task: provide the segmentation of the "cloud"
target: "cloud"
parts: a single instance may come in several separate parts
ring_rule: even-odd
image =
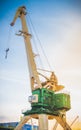
[[[65,62],[67,67],[69,65],[71,67],[76,66],[74,67],[79,66],[80,68],[81,64],[81,57],[80,59],[81,55],[81,17],[78,17],[77,19],[77,14],[76,16],[73,12],[73,14],[68,14],[67,16],[65,15],[61,17],[61,15],[58,21],[57,19],[55,26],[53,23],[55,22],[55,19],[49,20],[49,22],[51,21],[52,26],[50,26],[50,32],[53,34],[51,35],[55,34],[53,38],[53,35],[49,40],[47,37],[47,41],[49,41],[51,38],[51,42],[48,43],[49,49],[47,54],[53,54],[53,56],[56,62],[63,63]],[[64,24],[61,24],[62,22]],[[64,26],[67,25],[69,26]],[[56,30],[53,29],[55,28]],[[58,22],[59,20],[59,24]],[[52,29],[52,33],[51,31]],[[60,22],[61,20],[61,23]],[[51,60],[52,62],[52,59]]]
[[[2,116],[4,115],[1,116],[0,117],[0,123],[3,122],[4,122],[9,118],[6,116]],[[1,115],[1,113],[0,114]]]
[[[0,80],[5,80],[13,82],[17,82],[18,83],[26,85],[24,84],[26,84],[26,79],[27,81],[26,77],[26,73],[20,72],[15,71],[17,70],[14,71],[10,70],[12,71],[8,70],[1,70]],[[23,76],[24,74],[24,78]]]

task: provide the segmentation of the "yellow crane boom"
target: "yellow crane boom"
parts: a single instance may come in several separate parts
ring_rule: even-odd
[[[28,29],[26,23],[25,14],[26,16],[26,7],[25,6],[21,6],[21,8],[20,6],[16,12],[15,16],[11,24],[12,27],[14,25],[17,18],[20,17],[22,26],[22,31],[20,31],[23,35],[25,44],[27,57],[29,70],[30,78],[31,86],[31,90],[34,90],[35,89],[34,86],[35,81],[40,89],[42,86],[40,81],[39,78],[36,66],[34,59],[34,54],[32,50],[30,38],[31,36],[31,34],[29,34]]]

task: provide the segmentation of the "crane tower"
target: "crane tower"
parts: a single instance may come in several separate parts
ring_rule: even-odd
[[[31,104],[31,110],[26,110],[28,111],[23,112],[24,115],[21,121],[17,127],[16,126],[15,130],[20,130],[21,128],[29,119],[34,118],[38,119],[39,123],[39,130],[48,130],[48,120],[51,119],[56,119],[59,124],[65,129],[63,130],[71,130],[70,126],[66,123],[66,110],[67,112],[70,108],[70,96],[69,94],[61,93],[57,93],[55,92],[59,91],[64,88],[62,85],[58,85],[58,81],[56,76],[53,71],[52,73],[51,71],[50,77],[46,77],[45,75],[41,74],[37,71],[37,67],[34,59],[35,57],[32,49],[31,40],[31,34],[29,32],[27,27],[25,15],[27,14],[26,11],[26,7],[24,6],[20,6],[22,7],[19,7],[11,24],[12,27],[14,25],[17,18],[19,17],[21,21],[22,26],[22,30],[21,30],[19,35],[23,35],[24,40],[25,44],[26,51],[28,63],[29,72],[30,76],[31,88],[32,94],[33,95],[29,96],[29,101]],[[40,81],[40,79],[39,75],[43,76],[45,79],[45,81],[44,82]]]

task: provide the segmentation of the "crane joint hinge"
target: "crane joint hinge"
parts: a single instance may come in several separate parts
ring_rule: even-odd
[[[22,6],[16,11],[20,12],[19,17],[23,14],[26,15],[28,13],[24,10],[26,10],[26,7],[24,6]]]
[[[20,32],[15,34],[19,36],[24,36],[25,35],[26,36],[30,36],[31,38],[32,35],[28,33],[21,30],[18,31]]]
[[[27,13],[28,12],[21,11],[19,16],[20,18],[21,14],[22,14],[26,15]]]

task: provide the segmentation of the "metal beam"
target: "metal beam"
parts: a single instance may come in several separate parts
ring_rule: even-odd
[[[20,122],[16,127],[14,130],[21,130],[21,129],[26,122],[30,119],[32,118],[29,116],[24,116]]]
[[[48,115],[44,114],[40,114],[39,117],[39,130],[48,130]]]

